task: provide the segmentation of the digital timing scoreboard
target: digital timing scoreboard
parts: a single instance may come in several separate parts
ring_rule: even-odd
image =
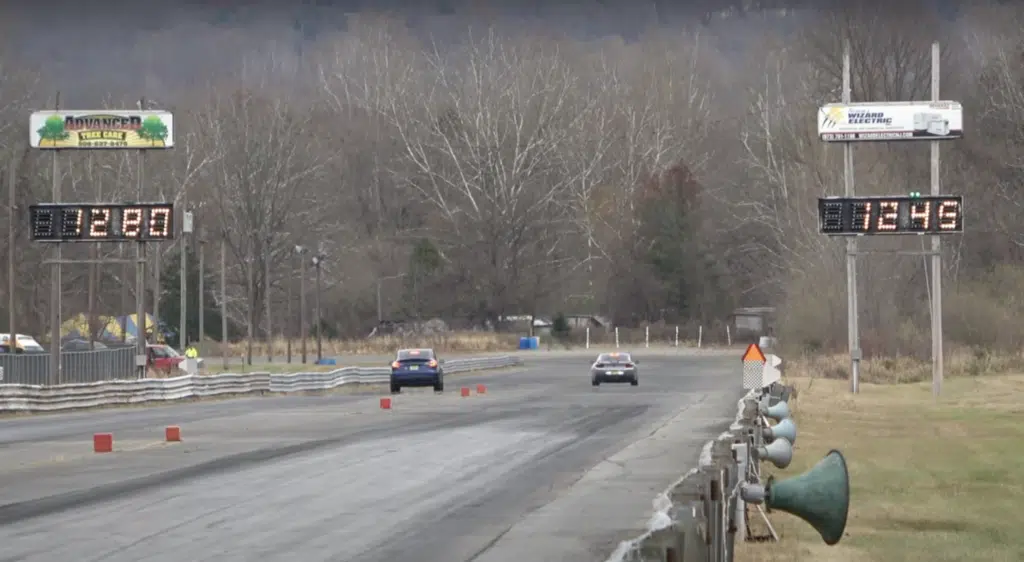
[[[81,204],[51,203],[30,206],[32,240],[42,242],[87,242],[164,241],[174,239],[174,203],[127,203]]]

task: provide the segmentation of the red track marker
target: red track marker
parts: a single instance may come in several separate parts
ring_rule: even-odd
[[[110,433],[98,433],[94,435],[94,453],[109,453],[113,451],[113,435]]]
[[[167,426],[165,429],[165,440],[168,442],[181,442],[181,430],[179,426]]]
[[[392,405],[392,400],[388,397],[381,397],[380,400],[380,408],[386,410],[390,410]]]

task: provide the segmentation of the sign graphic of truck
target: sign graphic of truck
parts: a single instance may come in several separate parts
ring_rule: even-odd
[[[926,113],[923,112],[914,114],[914,127],[915,133],[922,132],[926,132],[930,135],[937,136],[947,136],[950,132],[949,122],[939,113]]]

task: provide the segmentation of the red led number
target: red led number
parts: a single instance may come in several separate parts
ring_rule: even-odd
[[[940,202],[938,209],[939,230],[956,230],[959,222],[960,212],[960,206],[958,201],[950,200]]]
[[[106,238],[109,234],[109,228],[111,213],[110,208],[94,208],[90,210],[89,227],[89,238]]]
[[[171,212],[169,208],[165,207],[156,207],[150,210],[149,231],[149,236],[155,238],[167,238],[169,234],[170,222],[170,216]]]
[[[928,231],[930,224],[930,220],[931,202],[912,202],[910,209],[910,216],[911,230]]]
[[[143,212],[142,208],[130,207],[122,209],[122,218],[121,222],[122,228],[122,236],[130,238],[136,238],[140,237],[143,217]]]
[[[895,231],[898,227],[898,203],[894,201],[882,201],[879,206],[879,214],[877,224],[877,231]]]

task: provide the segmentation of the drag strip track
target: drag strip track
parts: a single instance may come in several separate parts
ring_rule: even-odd
[[[395,397],[392,411],[379,410],[376,396],[340,395],[268,398],[0,420],[0,540],[5,545],[0,560],[47,561],[59,560],[110,561],[253,560],[461,562],[603,560],[619,540],[635,535],[649,516],[652,498],[694,464],[701,445],[729,425],[740,393],[735,359],[654,355],[643,361],[640,387],[604,385],[591,389],[584,360],[572,358],[531,361],[520,370],[452,378],[444,395],[413,391]],[[125,450],[106,455],[80,454],[93,431],[112,431]],[[153,443],[153,436],[165,422],[182,425],[184,443]],[[487,384],[487,394],[460,398],[459,385]]]

